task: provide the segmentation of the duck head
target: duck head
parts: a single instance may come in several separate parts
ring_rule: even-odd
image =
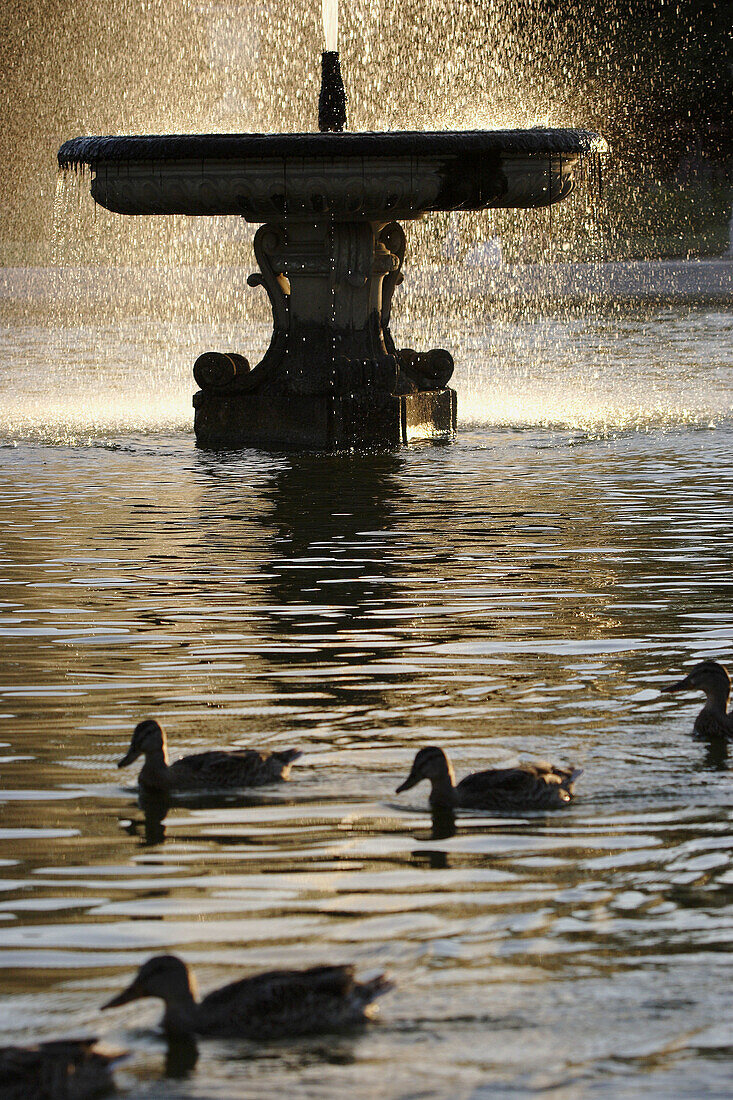
[[[444,785],[447,779],[451,789],[455,784],[455,778],[452,766],[445,753],[442,749],[436,746],[428,746],[418,751],[414,759],[410,773],[405,781],[397,788],[396,794],[411,788],[421,781],[426,779],[437,785]]]
[[[727,669],[722,665],[712,660],[706,660],[693,667],[685,678],[662,689],[663,693],[673,693],[681,691],[695,690],[704,692],[709,705],[726,711],[731,688],[731,681]]]
[[[164,732],[157,721],[150,719],[146,719],[138,724],[135,728],[127,754],[118,763],[118,769],[132,764],[139,756],[157,753],[161,753],[166,756],[166,741]]]
[[[136,977],[128,987],[103,1005],[102,1010],[120,1006],[135,1000],[147,997],[158,997],[167,1004],[188,1003],[195,1000],[195,984],[185,963],[175,955],[162,955],[151,958],[141,966]]]

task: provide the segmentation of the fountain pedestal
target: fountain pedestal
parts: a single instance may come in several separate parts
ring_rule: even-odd
[[[201,389],[194,397],[196,435],[200,443],[211,446],[260,445],[338,449],[362,445],[393,446],[419,439],[450,438],[455,430],[456,394],[444,386],[454,369],[451,355],[437,348],[423,355],[396,349],[389,328],[392,295],[401,278],[406,236],[397,222],[289,219],[260,226],[253,245],[261,272],[249,277],[250,286],[263,286],[269,295],[273,316],[273,336],[263,360],[251,371],[227,357],[204,356],[193,370]]]
[[[434,211],[547,206],[569,194],[577,161],[605,150],[603,139],[584,130],[534,130],[502,131],[193,135],[76,138],[59,149],[60,167],[91,166],[94,201],[120,214],[238,215],[260,226],[254,241],[259,270],[248,282],[265,287],[274,313],[272,342],[261,362],[251,370],[243,355],[208,353],[198,359],[193,372],[201,388],[194,398],[196,436],[201,445],[221,447],[253,446],[339,449],[365,445],[393,446],[419,439],[451,438],[456,424],[456,394],[446,386],[454,368],[450,352],[396,348],[388,327],[394,291],[401,279],[406,236],[398,222]]]

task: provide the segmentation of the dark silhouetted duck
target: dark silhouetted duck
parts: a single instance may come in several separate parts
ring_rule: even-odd
[[[166,1005],[161,1027],[169,1034],[229,1037],[268,1040],[350,1028],[364,1023],[375,1011],[373,1000],[393,987],[383,974],[369,982],[356,982],[351,966],[324,966],[301,970],[289,970],[267,972],[229,984],[197,1001],[194,981],[183,961],[172,954],[152,958],[143,965],[129,987],[101,1007],[109,1009],[143,997],[160,997]]]
[[[169,765],[165,733],[157,721],[148,719],[139,723],[134,730],[128,753],[117,763],[120,768],[130,765],[142,754],[146,758],[138,779],[141,789],[165,791],[217,790],[259,786],[288,779],[291,765],[301,754],[300,750],[291,749],[282,751],[262,752],[256,750],[210,751],[184,757]]]
[[[5,1100],[87,1100],[108,1095],[115,1088],[110,1066],[113,1062],[123,1056],[123,1052],[106,1053],[95,1048],[96,1038],[48,1041],[29,1046],[12,1046],[0,1047],[0,1099]]]
[[[522,763],[512,768],[487,770],[468,775],[456,785],[453,768],[445,752],[439,747],[431,746],[419,750],[415,757],[409,776],[397,789],[397,794],[426,779],[431,782],[430,804],[434,809],[456,807],[496,810],[500,812],[559,808],[570,802],[574,794],[573,785],[583,769],[558,767],[545,762]]]
[[[727,713],[727,706],[731,688],[731,681],[727,668],[713,660],[706,660],[693,667],[685,678],[660,690],[666,693],[671,693],[683,691],[703,691],[706,697],[705,705],[696,718],[694,725],[694,733],[702,738],[717,737],[733,738],[733,714]]]

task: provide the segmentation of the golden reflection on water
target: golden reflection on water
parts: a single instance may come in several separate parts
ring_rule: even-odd
[[[0,490],[5,548],[2,681],[3,799],[0,845],[3,872],[0,1025],[9,1040],[90,1030],[134,1049],[116,1076],[137,1095],[262,1095],[263,1082],[290,1095],[437,1096],[521,1095],[542,1088],[566,1097],[578,1078],[609,1097],[643,1086],[660,1098],[718,1084],[726,1031],[724,966],[730,929],[730,790],[727,755],[690,739],[694,703],[658,695],[658,687],[689,658],[730,654],[730,428],[704,432],[680,428],[604,439],[538,431],[464,433],[455,446],[366,456],[213,455],[193,450],[187,437],[121,437],[111,445],[80,448],[25,444],[3,449]],[[245,1044],[206,1044],[188,1075],[162,1086],[166,1054],[150,1029],[160,1013],[146,1002],[100,1017],[98,1007],[148,954],[177,950],[195,967],[204,990],[255,969],[341,959],[392,972],[398,987],[382,1004],[381,1022],[362,1036],[253,1051]],[[142,803],[114,765],[143,713],[165,722],[175,754],[217,745],[302,745],[291,784],[243,797]],[[459,773],[526,755],[576,761],[585,768],[577,803],[565,814],[512,819],[473,814],[430,819],[423,790],[394,795],[417,746],[446,745]],[[173,1051],[168,1071],[185,1072]]]

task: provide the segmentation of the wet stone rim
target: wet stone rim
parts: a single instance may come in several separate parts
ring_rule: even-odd
[[[489,131],[402,131],[330,133],[155,135],[143,136],[99,136],[79,137],[65,142],[58,151],[59,168],[68,168],[86,164],[93,168],[100,161],[215,159],[245,159],[257,157],[323,157],[396,156],[503,154],[545,155],[562,154],[587,155],[605,153],[609,147],[598,133],[581,129],[537,129]]]

